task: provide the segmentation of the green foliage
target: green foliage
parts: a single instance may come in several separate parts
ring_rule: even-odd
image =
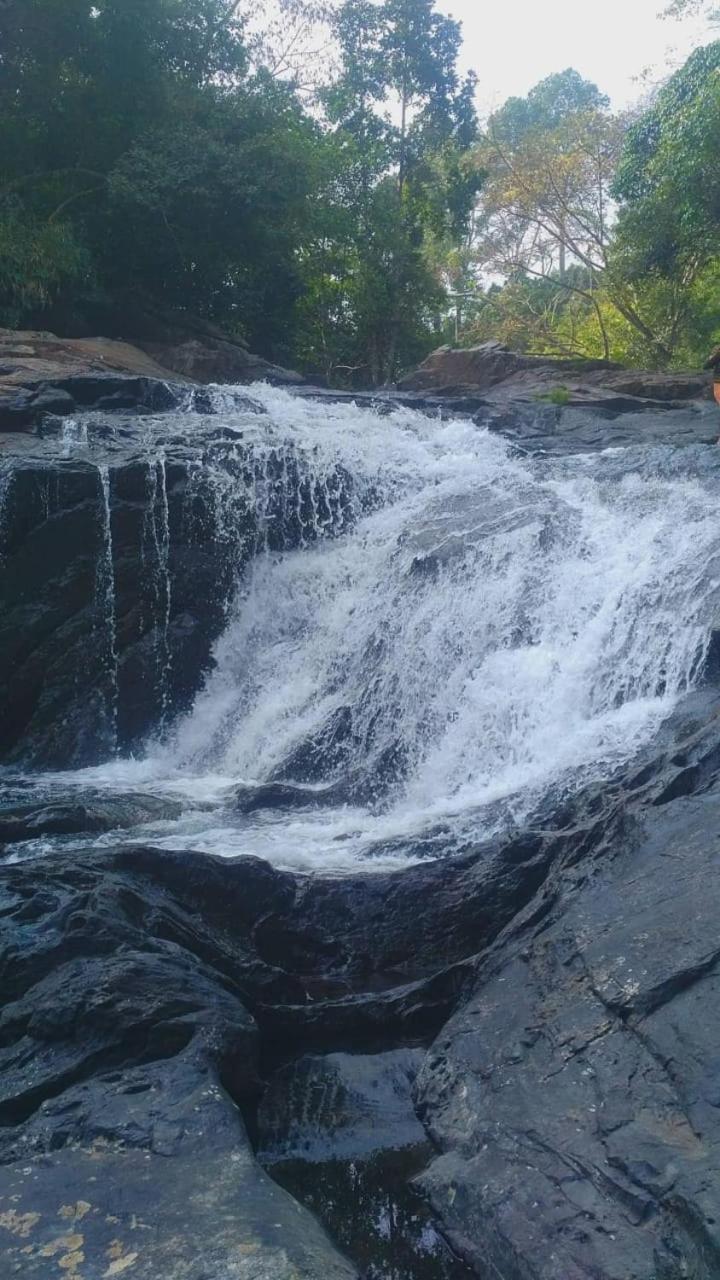
[[[504,278],[503,286],[487,290],[466,337],[498,336],[521,349],[543,353],[600,357],[653,368],[698,366],[718,333],[720,322],[714,289],[718,279],[720,216],[720,169],[717,158],[720,129],[720,42],[697,51],[663,87],[649,109],[628,128],[608,114],[607,102],[595,87],[570,71],[544,80],[524,99],[511,99],[492,118],[480,155],[488,174],[479,209],[477,251],[484,268]]]
[[[3,139],[3,183],[0,187],[0,306],[11,323],[41,323],[49,304],[55,317],[73,317],[102,299],[145,298],[157,304],[193,311],[243,334],[255,349],[337,380],[379,382],[425,354],[447,309],[436,249],[460,235],[470,215],[478,177],[463,161],[475,131],[472,79],[457,76],[460,27],[437,13],[433,0],[347,0],[336,7],[335,30],[341,65],[319,96],[327,118],[308,112],[296,90],[302,68],[287,47],[272,49],[282,26],[257,31],[258,6],[241,0],[5,0],[0,5],[0,133]],[[319,0],[282,0],[293,40],[324,16]]]
[[[323,97],[340,163],[334,176],[317,245],[304,259],[312,284],[304,310],[304,323],[320,337],[314,354],[306,353],[310,363],[331,377],[339,375],[374,384],[392,379],[398,370],[426,353],[441,328],[446,299],[437,268],[437,245],[461,236],[469,221],[479,176],[463,160],[476,132],[473,77],[461,80],[456,69],[461,41],[459,24],[436,13],[433,0],[382,0],[378,4],[346,0],[336,12],[335,31],[341,54],[341,74]],[[310,295],[320,312],[309,311]],[[341,298],[337,280],[344,281]]]
[[[615,195],[625,203],[620,227],[629,253],[633,253],[636,270],[657,269],[667,274],[700,255],[710,255],[716,240],[720,215],[720,167],[717,163],[717,141],[720,122],[720,41],[696,51],[681,70],[672,77],[658,95],[657,102],[629,132],[615,182]]]
[[[559,407],[565,406],[570,403],[571,395],[569,389],[562,384],[552,388],[547,393],[540,393],[537,397],[538,400],[544,401]]]
[[[0,82],[0,128],[7,139],[7,184],[0,192],[0,217],[28,225],[31,243],[37,244],[38,285],[13,291],[18,321],[35,319],[52,295],[75,280],[77,302],[90,274],[82,268],[91,261],[96,287],[110,295],[136,292],[195,311],[242,329],[265,350],[292,338],[292,308],[300,287],[295,255],[307,221],[306,205],[314,183],[316,126],[300,108],[291,88],[249,70],[238,6],[223,0],[95,0],[9,0],[0,11],[3,28],[3,76]],[[13,254],[27,253],[28,236],[19,235]],[[45,263],[55,257],[56,265],[44,285]],[[73,244],[80,255],[76,266],[68,247]]]
[[[197,313],[244,336],[257,351],[342,385],[374,385],[391,379],[441,341],[500,338],[519,349],[543,354],[597,356],[657,367],[696,365],[719,336],[720,233],[720,42],[697,51],[628,130],[598,88],[570,68],[544,79],[524,98],[512,98],[492,116],[485,137],[478,143],[473,78],[458,73],[461,29],[429,0],[338,0],[330,5],[336,53],[310,111],[303,81],[303,35],[328,13],[323,0],[282,0],[290,48],[264,5],[233,0],[1,0],[0,148],[0,323],[41,326],[48,315],[69,327],[100,304],[136,299]],[[305,79],[316,84],[317,61]]]
[[[65,290],[89,284],[91,275],[90,259],[84,247],[77,242],[69,225],[61,221],[42,222],[23,214],[20,209],[9,206],[0,210],[0,325],[14,327],[20,324],[27,313],[47,306]]]
[[[586,80],[574,69],[568,68],[562,72],[551,75],[536,85],[525,98],[512,97],[490,117],[489,131],[509,145],[516,145],[532,131],[548,132],[560,129],[569,117],[607,111],[610,101],[593,82]]]

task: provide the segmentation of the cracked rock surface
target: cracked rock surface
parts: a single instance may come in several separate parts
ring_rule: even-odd
[[[471,998],[444,1029],[421,1069],[417,1103],[442,1154],[425,1173],[423,1183],[453,1243],[472,1262],[511,1280],[657,1280],[661,1278],[720,1276],[720,943],[716,889],[720,864],[720,795],[714,791],[659,805],[624,823],[600,855],[555,882],[557,896],[537,923],[517,922],[482,962]]]

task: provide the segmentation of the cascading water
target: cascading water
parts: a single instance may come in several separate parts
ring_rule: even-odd
[[[184,818],[143,831],[143,839],[159,845],[265,856],[283,865],[313,867],[384,866],[427,852],[442,854],[528,818],[547,793],[563,796],[590,778],[606,776],[643,746],[701,674],[718,611],[720,587],[719,470],[712,449],[650,446],[563,457],[529,457],[469,420],[441,421],[404,408],[385,416],[365,408],[306,400],[263,386],[250,389],[265,412],[243,428],[242,444],[227,444],[222,467],[191,469],[190,484],[213,484],[218,535],[238,553],[238,582],[204,687],[187,715],[149,744],[143,758],[116,762],[71,776],[75,785],[167,791],[186,800]],[[154,451],[144,544],[156,578],[160,625],[159,679],[166,680],[170,607],[167,478],[163,453]],[[294,805],[242,815],[238,793],[266,783],[281,784]],[[251,504],[256,512],[255,556],[246,568],[240,515]],[[218,422],[233,426],[232,392],[218,393]],[[98,577],[98,592],[108,599],[113,549]],[[109,833],[102,843],[138,837]],[[67,786],[68,774],[45,781]]]
[[[114,754],[117,746],[118,690],[118,659],[115,608],[115,583],[111,515],[110,475],[107,464],[101,464],[98,468],[101,496],[101,546],[96,562],[96,585],[97,633],[99,645],[105,650],[103,660],[105,688],[100,691],[104,701],[104,712],[107,724],[107,737]]]
[[[159,732],[164,733],[168,711],[172,658],[169,640],[169,634],[172,600],[172,590],[169,566],[170,548],[170,532],[166,458],[162,448],[147,466],[147,505],[143,522],[141,553],[144,576],[148,578],[152,618],[157,618],[156,667],[157,698],[160,708]]]

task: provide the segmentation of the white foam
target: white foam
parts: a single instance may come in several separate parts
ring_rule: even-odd
[[[151,745],[143,762],[120,762],[75,776],[76,785],[139,786],[185,796],[190,816],[157,836],[170,847],[193,847],[221,854],[256,853],[284,866],[346,869],[388,843],[377,865],[394,865],[402,855],[391,848],[444,822],[452,840],[478,839],[508,821],[519,821],[549,788],[565,790],[613,769],[648,740],[698,674],[717,613],[720,575],[717,479],[667,461],[658,468],[652,450],[618,451],[556,462],[519,459],[504,440],[465,420],[442,422],[403,408],[388,418],[362,407],[298,399],[278,389],[255,385],[249,392],[269,413],[243,429],[263,448],[289,447],[319,484],[340,470],[353,478],[347,530],[314,529],[316,541],[297,550],[265,552],[240,587],[205,686],[168,743]],[[350,774],[377,791],[373,805],[238,821],[197,813],[197,806],[221,806],[235,783],[267,781],[344,708],[350,708],[353,731],[337,778]],[[386,788],[387,762],[404,758],[393,785]],[[224,412],[232,423],[231,393],[224,389]]]

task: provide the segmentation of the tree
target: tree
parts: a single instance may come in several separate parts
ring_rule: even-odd
[[[713,0],[673,0],[661,15],[670,18],[681,18],[691,16],[702,16],[713,22],[720,21],[720,6]]]
[[[322,288],[315,286],[316,296],[335,308],[338,301],[337,279],[342,278],[345,309],[338,331],[346,369],[377,383],[393,377],[399,367],[424,353],[435,317],[443,310],[443,285],[435,266],[434,247],[450,235],[461,235],[470,217],[478,178],[463,161],[475,133],[474,79],[461,80],[456,70],[461,38],[459,25],[435,11],[433,0],[344,0],[337,11],[334,28],[341,59],[340,73],[323,97],[337,154],[343,162],[334,179],[327,210],[333,227],[321,236],[316,252],[305,260],[331,274]],[[318,327],[330,335],[329,316]],[[332,238],[341,232],[342,245]]]
[[[0,192],[0,309],[13,322],[41,320],[54,296],[61,323],[69,324],[74,313],[133,292],[195,311],[238,329],[269,355],[288,354],[293,335],[293,304],[301,288],[296,256],[308,217],[306,207],[314,182],[320,129],[299,104],[292,83],[252,64],[244,5],[228,0],[6,0],[0,8],[0,128],[3,181]],[[24,286],[18,264],[23,254],[36,263],[34,288]]]
[[[512,310],[517,316],[520,296],[527,300],[526,328],[535,317],[538,344],[545,344],[554,332],[559,352],[580,343],[606,359],[616,352],[620,332],[633,357],[648,365],[665,366],[675,360],[695,281],[707,260],[708,231],[690,217],[687,198],[711,206],[716,185],[711,161],[712,131],[706,134],[705,164],[699,162],[702,118],[711,119],[713,87],[705,76],[703,106],[688,107],[695,94],[691,69],[672,78],[652,109],[637,122],[611,116],[604,95],[570,71],[540,83],[525,100],[511,99],[491,120],[477,157],[488,173],[479,210],[479,258],[484,269],[513,282]],[[556,300],[537,311],[537,292],[526,289],[532,279],[555,285]],[[677,187],[678,143],[689,161],[682,176],[683,194]],[[686,248],[674,256],[674,273],[661,269],[673,246]],[[652,160],[653,150],[664,129],[667,142]],[[625,202],[617,225],[617,197]]]
[[[614,187],[615,197],[622,202],[613,259],[614,268],[628,283],[627,288],[652,287],[662,301],[656,324],[659,334],[658,345],[671,359],[681,339],[694,298],[694,288],[716,258],[720,223],[720,175],[717,169],[717,140],[720,123],[720,41],[694,52],[683,68],[670,78],[649,110],[629,130]]]
[[[579,298],[594,312],[606,358],[610,351],[598,296],[600,280],[607,272],[611,233],[611,204],[608,191],[615,171],[623,125],[608,113],[608,99],[571,69],[540,82],[525,99],[510,99],[489,121],[487,132],[478,150],[477,162],[487,174],[479,209],[479,254],[484,269],[511,279],[535,279],[553,284],[560,300],[567,304],[569,292]],[[570,278],[568,263],[577,264],[584,270]]]

